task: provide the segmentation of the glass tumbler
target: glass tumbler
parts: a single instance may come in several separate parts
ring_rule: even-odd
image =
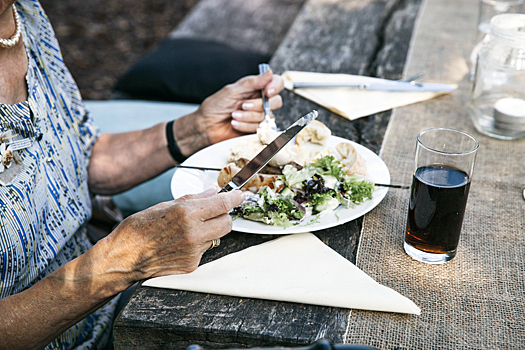
[[[423,131],[418,135],[415,156],[415,164],[412,183],[404,245],[405,252],[414,259],[421,262],[432,264],[440,264],[448,262],[456,255],[473,171],[478,142],[472,135],[459,130],[448,128],[431,128]]]

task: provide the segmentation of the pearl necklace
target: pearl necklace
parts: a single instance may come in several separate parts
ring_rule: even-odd
[[[14,46],[19,42],[21,35],[21,24],[20,20],[19,15],[14,4],[12,6],[13,11],[16,29],[15,33],[11,38],[7,39],[0,38],[0,47],[6,48],[10,48]]]

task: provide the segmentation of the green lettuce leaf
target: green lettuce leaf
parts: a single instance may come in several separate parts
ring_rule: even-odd
[[[367,198],[372,199],[375,187],[373,183],[365,180],[360,176],[355,174],[346,178],[342,186],[344,193],[344,197],[349,200],[356,204],[362,203]]]
[[[320,175],[328,175],[336,177],[340,181],[345,175],[340,161],[336,160],[334,156],[328,155],[319,159],[312,163],[308,164],[308,168],[315,169],[315,172]]]
[[[280,179],[284,182],[287,187],[293,187],[302,188],[302,182],[315,175],[315,170],[305,166],[302,170],[298,170],[291,165],[286,165],[282,171],[283,174]]]

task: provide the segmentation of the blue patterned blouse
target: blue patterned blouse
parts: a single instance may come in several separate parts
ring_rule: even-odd
[[[63,61],[59,46],[47,17],[37,0],[19,0],[16,4],[23,26],[22,32],[29,63],[26,77],[29,97],[27,101],[14,105],[0,104],[0,140],[6,143],[16,139],[29,138],[33,141],[31,146],[14,152],[14,158],[0,174],[0,298],[18,293],[30,287],[54,270],[88,250],[92,246],[87,238],[85,225],[91,215],[91,204],[87,178],[87,168],[92,148],[98,134],[98,130],[85,110],[78,88]],[[68,330],[46,347],[46,349],[93,349],[102,347],[107,339],[116,304],[116,298]]]

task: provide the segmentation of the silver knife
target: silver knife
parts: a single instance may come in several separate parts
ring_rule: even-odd
[[[274,156],[308,124],[318,116],[318,112],[315,110],[302,117],[289,127],[272,142],[268,145],[255,157],[238,172],[226,186],[221,189],[219,193],[226,192],[236,189],[240,189],[270,161]]]
[[[369,90],[396,91],[414,91],[445,92],[453,92],[457,87],[456,85],[429,83],[420,83],[384,80],[383,81],[373,82],[297,82],[293,82],[292,89],[305,88],[326,88],[345,87]]]

